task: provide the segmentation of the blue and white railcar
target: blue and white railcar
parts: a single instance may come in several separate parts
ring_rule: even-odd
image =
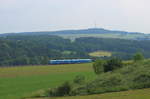
[[[92,62],[92,59],[66,59],[62,60],[50,60],[50,62],[48,63],[53,64],[70,64],[83,63],[88,63]]]

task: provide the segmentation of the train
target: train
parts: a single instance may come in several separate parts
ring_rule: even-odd
[[[49,64],[73,64],[84,63],[88,63],[92,62],[92,59],[64,59],[62,60],[51,60],[50,59]]]

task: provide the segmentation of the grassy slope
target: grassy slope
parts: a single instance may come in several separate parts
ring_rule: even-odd
[[[135,88],[144,88],[144,87],[142,87],[143,85],[142,84],[144,84],[144,86],[148,86],[149,84],[148,83],[150,83],[148,82],[149,81],[149,78],[145,78],[145,77],[150,77],[148,76],[150,72],[149,72],[150,69],[149,69],[150,67],[149,66],[150,66],[150,60],[144,60],[144,61],[140,61],[133,64],[130,63],[130,61],[129,62],[125,62],[126,64],[129,64],[123,68],[119,69],[113,72],[115,74],[115,73],[118,73],[118,72],[124,75],[122,76],[122,79],[124,79],[125,80],[126,79],[126,80],[129,80],[129,82],[125,82],[124,84],[130,85],[129,86],[132,85],[134,83],[134,86],[131,86]],[[130,89],[131,87],[129,89],[129,91],[124,91],[124,92],[113,92],[113,93],[106,93],[107,94],[87,95],[87,96],[74,96],[74,97],[57,97],[57,98],[38,98],[38,99],[150,99],[150,89],[132,90]],[[107,74],[102,76],[102,78],[107,78],[107,79],[100,79],[100,76],[97,78],[100,79],[99,81],[97,80],[94,83],[91,83],[91,85],[90,86],[93,86],[93,89],[92,89],[94,91],[95,88],[97,90],[97,88],[101,88],[101,86],[103,86],[104,84],[107,84],[107,81],[109,81],[110,82],[110,80],[112,81],[111,79],[110,80],[108,79],[109,77],[110,76],[113,75],[112,73],[108,73]],[[137,81],[134,80],[138,77],[138,84],[140,85],[138,87],[135,87],[135,85],[137,85]],[[82,93],[83,90],[81,91],[80,90],[76,90]],[[102,81],[104,81],[103,83],[104,83],[103,85],[101,84]],[[144,77],[143,79],[142,78],[139,78],[139,77]],[[93,85],[96,85],[96,87],[93,86]],[[108,83],[108,85],[110,85],[110,83]],[[111,89],[111,85],[109,89]],[[105,83],[105,80],[106,80],[106,83]],[[117,76],[119,76],[118,74]],[[116,78],[114,78],[115,80]],[[134,82],[132,83],[132,81]],[[145,76],[142,75],[145,75]],[[123,76],[125,76],[123,77]],[[140,80],[140,79],[142,79]],[[125,86],[126,87],[126,85]],[[100,93],[98,92],[98,93]],[[115,75],[116,76],[116,75]],[[108,78],[107,77],[108,77]],[[146,83],[147,82],[147,83]],[[93,84],[93,85],[92,85]],[[115,85],[114,85],[115,86]],[[123,87],[124,87],[124,86]],[[37,98],[36,99],[37,99]]]
[[[35,98],[38,99],[150,99],[150,89],[144,89],[140,90],[133,90],[135,91],[131,90],[132,91],[119,92],[109,93],[97,95],[93,95],[81,96],[68,97],[58,98],[60,97],[56,98]]]
[[[71,65],[67,65],[47,66],[31,66],[23,67],[5,68],[0,68],[0,99],[19,99],[33,92],[38,90],[50,88],[50,87],[54,87],[60,84],[64,81],[68,80],[72,80],[75,76],[81,74],[85,75],[88,79],[91,79],[95,77],[95,75],[92,70],[92,65],[90,64],[75,64]]]

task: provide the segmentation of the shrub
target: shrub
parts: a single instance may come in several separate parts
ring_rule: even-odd
[[[139,52],[137,53],[133,56],[133,59],[136,63],[136,61],[140,61],[144,59],[144,57],[142,53]]]
[[[107,63],[103,60],[98,60],[94,62],[93,67],[94,71],[96,74],[100,74],[104,72],[104,64]]]
[[[138,88],[150,88],[150,74],[144,73],[137,75],[133,80],[133,86],[132,87],[137,89]]]
[[[69,95],[71,91],[71,86],[69,82],[66,82],[60,86],[59,87],[52,90],[50,90],[49,95],[50,96],[69,96]]]
[[[107,72],[112,71],[116,69],[121,68],[123,65],[122,60],[117,58],[113,58],[109,60],[108,60],[106,64],[104,66],[104,72]]]
[[[73,81],[73,82],[77,84],[81,84],[85,82],[85,76],[81,75],[77,75]]]
[[[115,91],[127,90],[127,88],[124,83],[123,81],[123,77],[122,75],[118,73],[115,74],[110,73],[104,74],[101,75],[95,80],[91,82],[87,83],[84,85],[78,87],[74,90],[71,92],[75,94],[72,95],[81,95],[92,94],[101,93]]]
[[[112,87],[121,85],[121,82],[123,78],[122,78],[120,74],[111,74],[113,75],[108,75],[110,76],[106,77],[106,79],[104,79],[103,83],[102,81],[102,86],[105,87]]]

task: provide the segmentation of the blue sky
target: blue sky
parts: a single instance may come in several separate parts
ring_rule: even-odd
[[[77,29],[90,28],[94,27],[94,24],[96,21],[97,27],[115,30],[124,30],[128,31],[141,32],[150,33],[150,8],[149,3],[150,5],[150,0],[0,0],[0,33],[15,32],[39,31],[49,31],[65,29]]]

